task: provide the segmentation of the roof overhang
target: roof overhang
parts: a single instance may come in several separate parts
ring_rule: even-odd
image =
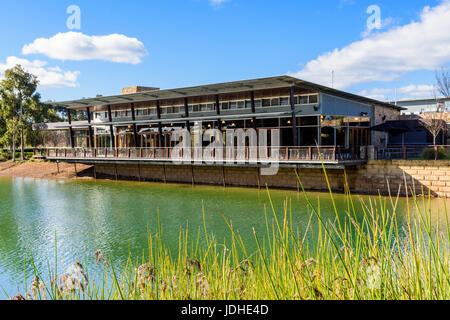
[[[369,104],[374,104],[395,109],[400,111],[406,109],[392,104],[371,99],[302,80],[289,76],[278,76],[273,77],[230,82],[189,87],[155,91],[143,92],[132,94],[108,96],[60,102],[50,102],[49,105],[56,107],[64,107],[70,109],[79,109],[85,107],[93,107],[111,105],[111,106],[123,104],[135,103],[162,100],[176,99],[193,97],[237,93],[249,91],[257,91],[271,89],[279,89],[293,87],[329,94]]]

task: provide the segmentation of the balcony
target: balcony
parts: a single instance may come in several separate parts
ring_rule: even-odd
[[[282,167],[308,166],[319,167],[323,164],[331,166],[338,165],[342,166],[362,164],[366,162],[355,149],[335,147],[281,147],[277,148],[265,147],[257,147],[233,148],[225,147],[221,149],[208,150],[205,148],[191,148],[187,149],[173,148],[57,148],[34,149],[35,157],[42,158],[53,161],[88,163],[119,163],[172,164],[182,164],[228,166],[263,166],[278,163]]]

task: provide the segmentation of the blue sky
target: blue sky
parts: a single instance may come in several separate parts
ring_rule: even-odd
[[[0,7],[0,78],[5,69],[18,62],[41,78],[40,90],[44,100],[65,100],[102,95],[120,94],[121,87],[139,85],[169,88],[287,74],[331,86],[331,70],[335,70],[335,86],[344,90],[381,99],[393,99],[396,87],[399,97],[430,96],[435,69],[450,62],[450,1],[378,1],[339,0],[319,1],[281,0],[277,1],[227,0],[104,1],[2,0]],[[370,5],[378,5],[381,15],[381,28],[367,34],[367,20],[371,15],[366,12]],[[81,29],[69,30],[66,23],[70,15],[66,11],[71,4],[81,9]]]

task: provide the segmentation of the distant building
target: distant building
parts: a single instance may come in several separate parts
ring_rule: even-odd
[[[450,98],[437,98],[439,99],[431,98],[423,98],[419,99],[410,99],[395,101],[391,101],[388,103],[403,107],[407,109],[403,111],[402,110],[402,114],[408,115],[413,114],[434,113],[439,111],[444,112],[450,111]]]

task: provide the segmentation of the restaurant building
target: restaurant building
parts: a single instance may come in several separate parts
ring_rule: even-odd
[[[288,76],[274,77],[163,90],[151,87],[138,87],[124,88],[121,95],[51,103],[52,106],[66,109],[68,122],[40,124],[35,126],[35,130],[64,130],[68,132],[68,148],[47,149],[45,155],[49,160],[96,164],[115,165],[117,174],[117,165],[172,166],[170,150],[178,143],[172,139],[172,133],[179,129],[187,129],[192,133],[213,128],[219,130],[226,136],[228,129],[279,130],[279,139],[280,168],[317,168],[321,161],[334,168],[343,168],[363,162],[368,158],[367,146],[385,145],[386,134],[382,132],[372,132],[370,128],[390,120],[396,120],[403,108],[398,106],[341,91]],[[243,164],[226,163],[216,166],[257,167],[262,164]],[[84,112],[86,120],[73,122],[75,112]],[[195,167],[204,165],[196,162]]]

